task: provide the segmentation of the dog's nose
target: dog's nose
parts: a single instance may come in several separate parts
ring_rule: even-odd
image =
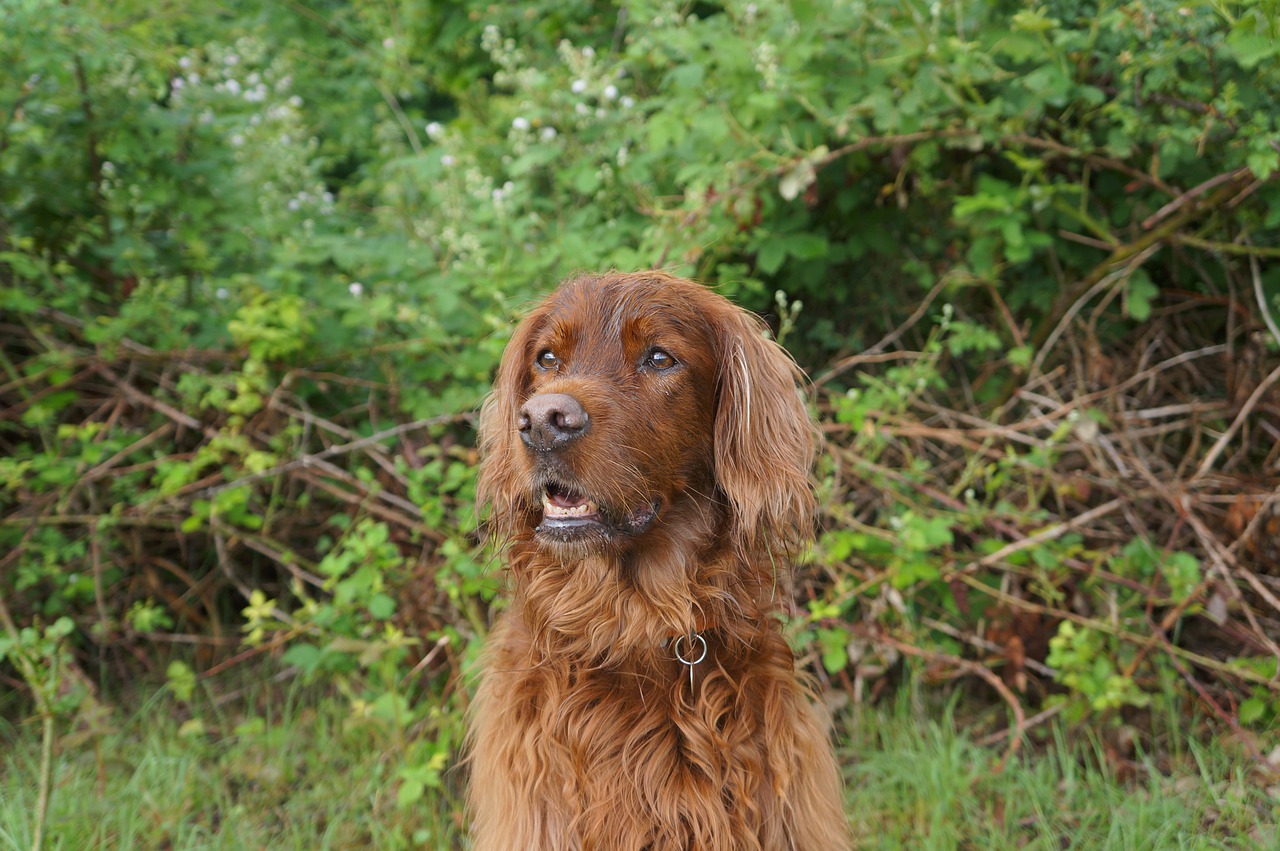
[[[523,442],[534,451],[549,451],[558,449],[585,434],[589,425],[589,417],[586,411],[576,399],[566,394],[546,393],[533,396],[521,407],[518,420],[518,428]]]

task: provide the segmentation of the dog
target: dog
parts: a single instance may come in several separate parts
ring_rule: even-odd
[[[836,851],[850,845],[839,772],[823,721],[798,673],[780,621],[789,594],[788,561],[812,534],[814,503],[809,472],[818,435],[799,392],[802,374],[757,318],[700,284],[659,272],[572,277],[529,313],[513,333],[480,416],[478,499],[491,508],[490,523],[505,545],[513,597],[488,636],[483,671],[468,719],[470,829],[476,851]]]

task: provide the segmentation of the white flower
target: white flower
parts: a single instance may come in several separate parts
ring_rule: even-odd
[[[441,164],[446,167],[450,167],[454,165],[456,161],[452,155],[447,154],[441,157]]]
[[[541,139],[545,141],[550,141],[556,138],[557,132],[555,128],[551,126],[545,126],[540,132]]]
[[[607,100],[614,100],[619,94],[617,87],[611,84],[605,87],[603,91],[603,97]]]
[[[440,122],[432,121],[425,126],[425,132],[430,139],[437,141],[444,135],[444,127]]]
[[[178,66],[184,69],[190,67],[192,61],[190,57],[186,56],[182,56],[178,61]]]
[[[391,49],[394,45],[394,39],[389,37],[384,39],[382,43],[384,48]]]
[[[237,147],[242,146],[245,140],[243,135],[239,134],[236,134],[231,137],[230,142],[233,146]]]
[[[226,90],[233,94],[239,94],[241,90],[240,83],[234,79],[230,79],[225,82]]]
[[[583,57],[589,59],[594,57],[595,53],[594,49],[590,46],[583,46],[582,53]]]
[[[529,120],[521,116],[522,117],[516,117],[512,122],[513,129],[520,131],[526,131],[530,129],[530,124]]]
[[[295,95],[290,97],[288,102],[292,106],[297,107],[301,107],[303,101],[300,96]]]
[[[575,79],[571,85],[571,91],[574,93],[581,93],[585,91],[587,87],[587,82],[582,79]]]
[[[224,64],[231,66],[238,64],[240,58],[235,54],[228,54],[224,59]]]
[[[291,198],[287,203],[287,208],[291,211],[295,211],[300,209],[302,203],[300,199],[296,198]]]
[[[221,300],[225,300],[229,295],[227,288],[223,287],[219,287],[215,292],[215,297]]]
[[[620,102],[623,107],[629,109],[634,106],[635,102],[631,96],[623,96]]]
[[[359,297],[363,292],[363,285],[359,282],[352,282],[348,288],[352,296]]]

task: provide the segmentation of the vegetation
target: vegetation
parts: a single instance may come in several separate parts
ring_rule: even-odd
[[[68,812],[54,764],[99,764],[137,678],[166,682],[166,697],[148,711],[183,728],[181,739],[147,740],[136,764],[175,750],[194,760],[239,758],[200,747],[209,728],[249,743],[277,726],[262,709],[231,722],[216,715],[228,675],[266,669],[342,700],[288,721],[327,736],[376,735],[386,759],[364,773],[376,802],[458,818],[446,768],[456,760],[469,672],[502,576],[481,534],[474,496],[474,415],[514,318],[529,301],[574,269],[662,267],[709,282],[765,316],[814,379],[814,405],[830,441],[820,467],[824,533],[801,570],[795,644],[829,692],[860,710],[919,683],[958,683],[977,711],[963,713],[968,735],[1002,745],[990,772],[1058,728],[1091,742],[1109,765],[1141,764],[1144,789],[1175,768],[1137,755],[1171,748],[1153,718],[1202,713],[1241,749],[1250,782],[1274,783],[1280,640],[1280,325],[1280,125],[1280,3],[1223,0],[1067,2],[844,0],[495,4],[430,0],[206,3],[0,1],[0,443],[0,681],[15,688],[0,712],[41,725],[36,757],[2,769],[31,775],[34,813],[28,833],[0,835],[17,847],[40,846],[47,813]],[[384,829],[427,843],[429,827],[391,815],[352,833]],[[1275,805],[1245,810],[1274,825]]]
[[[402,807],[395,800],[397,757],[389,756],[386,731],[373,724],[352,722],[341,704],[305,689],[242,684],[234,703],[198,696],[193,712],[208,720],[197,728],[170,696],[148,701],[96,738],[98,747],[68,747],[49,818],[48,846],[69,848],[380,849],[462,847],[457,810],[462,773],[448,769],[430,806]],[[1043,757],[996,770],[1000,755],[959,733],[952,709],[929,700],[913,708],[909,700],[894,700],[850,717],[837,728],[848,771],[847,808],[863,847],[891,849],[1092,849],[1124,851],[1135,848],[1270,849],[1276,847],[1275,791],[1259,784],[1249,757],[1228,741],[1206,740],[1177,717],[1153,726],[1164,752],[1117,764],[1107,759],[1103,743],[1089,736],[1058,739]],[[0,850],[29,850],[35,823],[35,788],[21,781],[38,773],[37,737],[0,725]]]

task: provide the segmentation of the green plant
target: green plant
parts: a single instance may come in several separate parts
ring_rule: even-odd
[[[494,3],[366,0],[313,7],[268,3],[154,9],[135,0],[0,0],[0,326],[0,590],[19,633],[70,620],[59,648],[110,688],[148,669],[186,698],[226,669],[260,656],[345,694],[353,720],[433,742],[404,765],[404,800],[435,791],[441,755],[459,742],[460,674],[476,654],[501,572],[475,513],[474,415],[517,313],[554,280],[580,268],[660,266],[701,278],[766,316],[815,381],[814,404],[829,439],[820,469],[824,532],[795,584],[806,611],[796,641],[834,686],[888,688],[908,646],[951,676],[991,673],[1005,703],[1064,699],[1091,722],[1131,714],[1173,674],[1218,717],[1264,729],[1276,717],[1267,623],[1276,606],[1257,565],[1271,565],[1275,357],[1280,141],[1275,2],[928,2]]]
[[[38,851],[42,846],[53,783],[55,741],[58,723],[74,711],[86,697],[86,691],[82,684],[65,675],[64,670],[69,656],[64,641],[76,628],[69,618],[63,617],[48,626],[17,627],[3,596],[0,592],[0,625],[5,629],[0,638],[0,662],[9,661],[17,668],[34,698],[37,711],[41,718],[42,739],[38,778],[38,794],[34,807],[31,849]]]

